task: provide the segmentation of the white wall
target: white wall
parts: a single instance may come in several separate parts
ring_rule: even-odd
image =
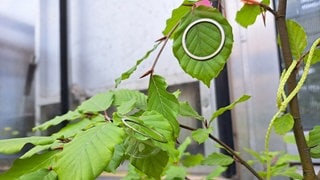
[[[33,110],[33,98],[32,94],[28,96],[24,96],[24,90],[26,82],[26,77],[28,65],[31,61],[34,53],[34,39],[35,9],[35,0],[26,1],[10,0],[2,0],[0,4],[0,81],[0,138],[10,137],[11,133],[3,133],[3,128],[8,127],[13,129],[19,131],[20,135],[25,135],[26,129],[31,128],[33,121],[32,122]]]

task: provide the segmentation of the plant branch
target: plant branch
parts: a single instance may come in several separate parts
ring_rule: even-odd
[[[244,160],[231,148],[223,142],[214,136],[210,134],[209,133],[209,138],[211,139],[220,145],[234,158],[236,162],[238,162],[248,169],[257,179],[262,180],[263,180],[263,178]],[[180,127],[191,131],[194,131],[197,130],[193,128],[185,125],[180,124]]]
[[[163,38],[157,41],[163,41],[163,44],[156,57],[152,66],[150,70],[149,70],[140,77],[141,78],[146,77],[144,76],[152,75],[154,71],[156,65],[166,45],[168,41],[178,26],[179,26],[180,22],[178,22],[171,30],[168,34],[168,35]]]
[[[289,109],[291,114],[294,118],[294,125],[293,130],[297,145],[298,150],[302,165],[304,178],[306,180],[312,180],[316,179],[316,177],[313,166],[310,154],[310,151],[307,145],[303,130],[299,109],[299,105],[298,100],[296,95],[289,104]],[[287,28],[286,23],[286,8],[287,0],[279,0],[278,7],[278,11],[276,17],[276,26],[279,34],[284,61],[286,68],[289,68],[292,62],[292,54],[290,49],[290,45],[289,41]],[[287,82],[288,94],[292,92],[297,85],[295,74],[297,73],[292,73],[289,78]]]

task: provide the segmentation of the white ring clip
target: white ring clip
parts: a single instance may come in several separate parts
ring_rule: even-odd
[[[225,33],[223,27],[216,21],[212,19],[207,18],[203,18],[195,21],[188,25],[186,29],[184,31],[182,38],[182,46],[185,51],[189,57],[190,56],[193,59],[203,61],[210,59],[218,54],[222,49],[225,42]],[[213,53],[206,56],[198,56],[191,53],[188,49],[186,43],[186,37],[191,28],[197,24],[201,23],[203,22],[207,22],[212,24],[217,27],[220,32],[221,36],[221,41],[217,49]]]

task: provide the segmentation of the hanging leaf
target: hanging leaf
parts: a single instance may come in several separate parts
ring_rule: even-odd
[[[166,22],[166,27],[164,31],[163,30],[163,35],[167,36],[174,27],[180,22],[181,18],[185,16],[187,13],[191,11],[193,4],[194,3],[189,3],[183,2],[180,6],[172,11],[172,15],[171,16]],[[173,33],[170,38],[172,38],[174,37],[174,33]]]
[[[151,111],[153,110],[156,111],[164,116],[169,122],[173,131],[174,137],[178,137],[179,133],[179,124],[177,120],[177,117],[179,112],[180,106],[178,101],[176,97],[171,93],[170,93],[166,90],[168,86],[164,79],[160,76],[156,75],[154,75],[150,77],[150,79],[148,91],[148,102],[147,109]]]
[[[92,97],[89,99],[83,102],[82,103],[77,109],[79,111],[84,113],[89,112],[99,112],[104,111],[110,107],[113,101],[113,96],[114,94],[112,92],[108,91],[109,92],[101,93],[97,94]]]
[[[25,175],[32,173],[38,173],[36,172],[42,169],[50,169],[53,164],[55,160],[56,156],[55,155],[60,151],[51,151],[46,153],[38,155],[35,155],[29,158],[25,159],[19,159],[15,160],[12,166],[9,170],[4,173],[0,174],[0,179],[8,180],[11,179],[17,179],[22,176]],[[53,175],[56,173],[52,174]]]
[[[244,4],[244,6],[238,11],[236,15],[236,19],[237,23],[246,28],[250,25],[254,24],[258,15],[260,15],[261,11],[261,9],[259,5],[248,4]]]
[[[67,179],[93,179],[100,175],[101,173],[111,160],[114,150],[115,145],[120,144],[123,140],[124,132],[122,129],[115,126],[111,124],[101,124],[101,125],[93,127],[84,132],[80,133],[70,142],[64,145],[62,152],[57,155],[57,162],[53,168],[58,174],[60,178]]]
[[[229,156],[225,155],[221,153],[217,153],[215,152],[211,154],[206,158],[204,159],[202,163],[205,165],[211,165],[209,166],[216,165],[223,166],[227,166],[233,163],[234,160]]]
[[[282,115],[281,117],[276,118],[273,124],[274,128],[275,128],[275,132],[280,135],[283,135],[290,131],[293,127],[294,123],[294,120],[291,114],[287,113],[289,114]]]
[[[296,22],[288,19],[286,22],[288,33],[289,40],[290,46],[291,51],[294,59],[298,60],[302,55],[304,51],[307,46],[307,36],[302,26],[300,25]]]
[[[229,105],[218,109],[219,110],[215,111],[210,119],[210,123],[211,122],[216,118],[222,114],[226,111],[231,110],[239,103],[247,101],[249,98],[250,100],[250,96],[248,95],[244,95]]]
[[[64,121],[69,120],[69,121],[78,119],[79,118],[83,115],[76,111],[69,111],[65,114],[60,116],[56,116],[56,117],[40,125],[33,128],[32,130],[34,131],[38,130],[43,131],[49,128],[49,127],[57,125]]]
[[[180,25],[176,31],[175,38],[174,36],[173,52],[183,70],[196,79],[200,80],[209,87],[212,79],[218,76],[218,75],[223,68],[231,52],[233,41],[232,29],[228,22],[217,9],[204,6],[199,6],[183,18]],[[202,22],[189,26],[193,22],[197,20],[203,21],[207,21],[209,18],[209,22],[215,21],[216,25],[206,22]],[[193,56],[199,56],[202,60],[195,59]],[[186,28],[191,28],[188,30],[185,32]]]
[[[311,156],[314,158],[320,158],[320,126],[315,126],[309,133],[309,138],[308,145],[310,149]]]
[[[155,50],[156,50],[160,43],[161,42],[157,43],[153,46],[153,48],[146,52],[146,53],[141,59],[137,60],[135,65],[125,72],[121,74],[121,76],[115,80],[115,87],[117,88],[119,84],[120,84],[122,80],[126,80],[126,79],[130,78],[131,75],[135,72],[137,68],[144,60],[148,58],[151,53]]]
[[[209,135],[212,131],[212,129],[211,128],[205,129],[202,128],[198,129],[194,131],[192,131],[192,138],[197,142],[200,144],[206,141],[209,137]]]
[[[55,139],[51,137],[35,136],[31,136],[33,137],[26,137],[20,138],[8,139],[0,140],[0,145],[1,143],[0,149],[0,153],[5,154],[14,154],[20,152],[23,147],[28,143],[30,143],[34,145],[42,145],[51,144]]]

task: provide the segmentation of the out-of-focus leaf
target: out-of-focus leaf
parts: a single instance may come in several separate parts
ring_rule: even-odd
[[[283,115],[280,117],[276,118],[273,124],[274,128],[276,133],[280,135],[283,135],[290,131],[293,127],[294,123],[294,120],[291,114],[287,113],[288,114]]]
[[[185,167],[179,166],[170,166],[166,173],[166,175],[165,179],[168,180],[181,180],[185,179],[186,175],[187,175],[187,171]]]
[[[206,177],[206,180],[211,180],[216,178],[222,174],[222,173],[226,171],[227,167],[220,166],[216,166],[214,170]]]
[[[184,156],[182,160],[182,164],[186,167],[191,167],[196,166],[201,164],[204,159],[203,155],[199,154],[195,154],[197,155],[188,155]]]
[[[227,166],[233,163],[234,159],[229,156],[225,155],[221,153],[220,153],[215,152],[211,154],[203,160],[202,164],[207,165],[211,165],[209,166],[216,165],[223,166]]]
[[[300,58],[302,55],[304,51],[307,46],[307,36],[302,26],[300,25],[296,22],[292,20],[287,20],[286,23],[288,31],[288,34],[290,46],[291,51],[293,56],[296,60]]]
[[[209,135],[212,131],[212,129],[211,128],[205,129],[201,128],[199,129],[198,129],[192,132],[192,138],[197,142],[200,144],[206,141],[209,137]]]
[[[244,6],[237,12],[236,17],[236,21],[242,26],[246,28],[250,25],[254,24],[258,15],[260,15],[261,11],[260,6],[258,5],[254,5],[244,4]]]
[[[314,158],[320,158],[320,126],[315,126],[309,133],[309,138],[308,145],[310,149],[311,156]]]
[[[316,48],[313,54],[313,56],[311,60],[311,65],[315,64],[319,62],[320,62],[320,49],[318,48],[317,50]],[[307,54],[304,59],[305,63],[308,57],[308,54]]]

